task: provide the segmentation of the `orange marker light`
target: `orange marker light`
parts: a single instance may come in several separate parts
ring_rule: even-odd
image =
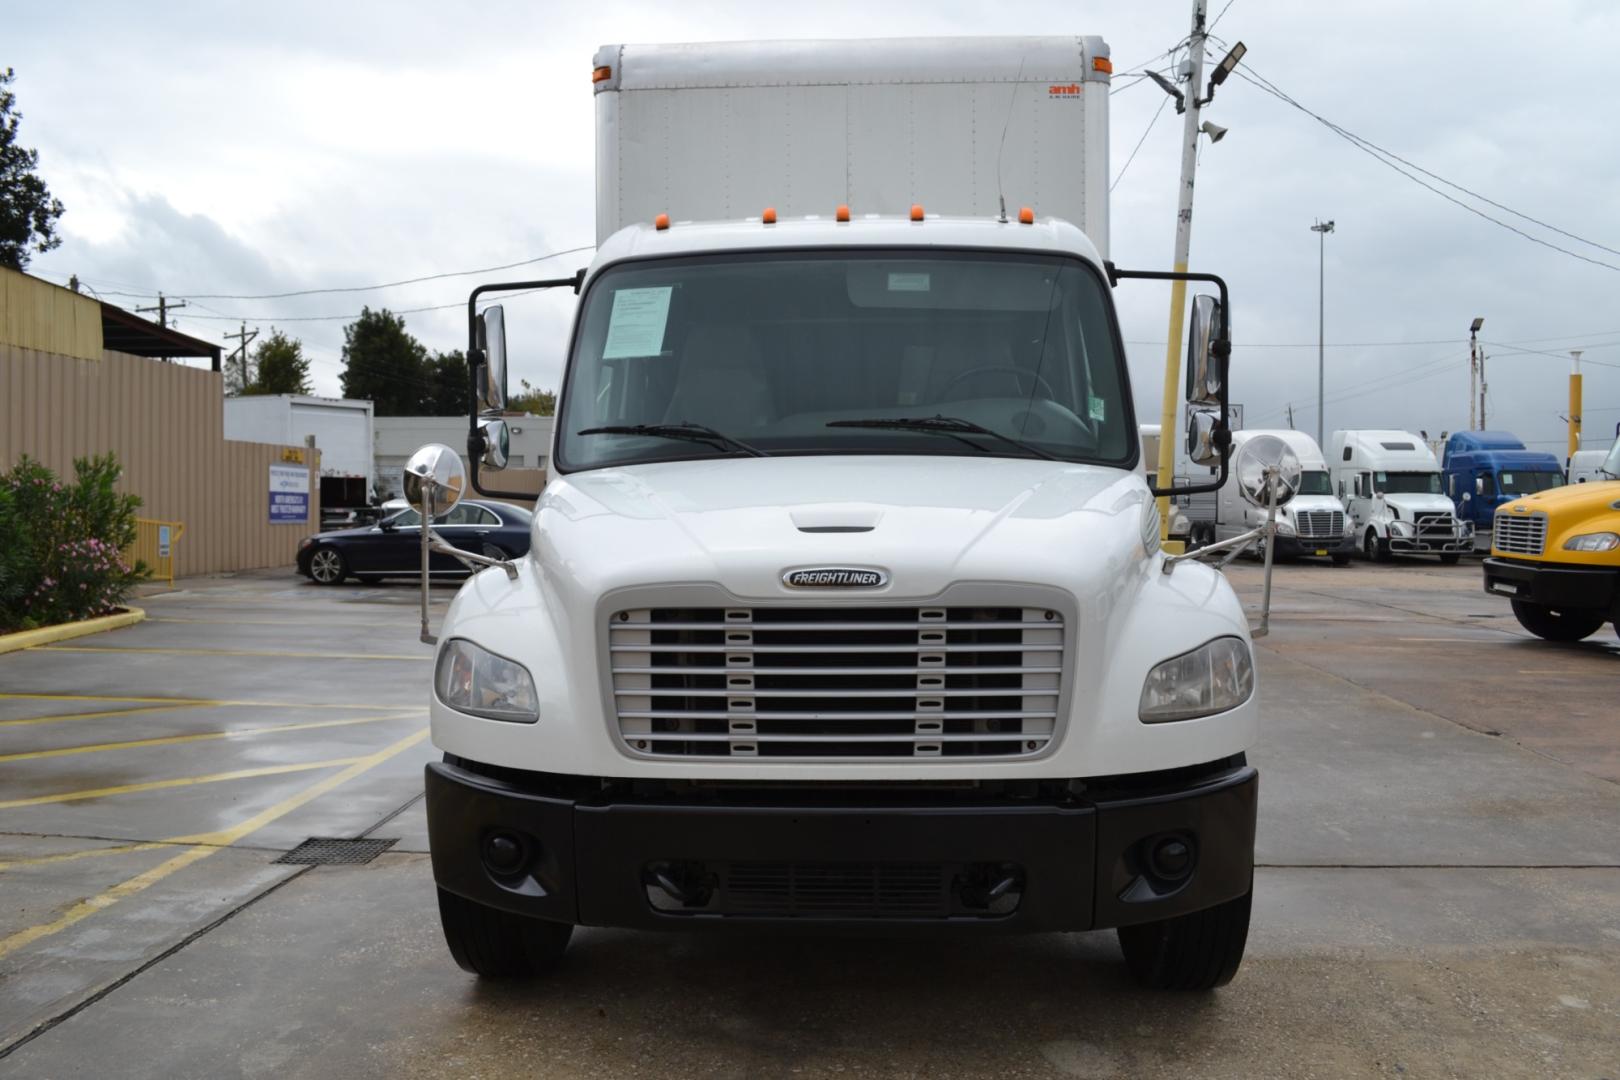
[[[1104,57],[1094,57],[1092,63],[1093,70],[1110,74],[1113,72],[1113,66],[1110,58]]]
[[[766,207],[762,213],[762,220],[763,224],[770,225],[777,223],[777,210],[773,207]]]
[[[599,66],[593,69],[592,78],[593,85],[595,83],[609,80],[612,76],[612,70],[610,66]]]
[[[669,229],[670,220],[667,213],[661,213],[656,216],[654,221],[655,229],[659,231],[663,231]]]
[[[1019,210],[1018,219],[1021,224],[1030,225],[1034,224],[1035,216],[1031,207],[1024,207]]]
[[[910,220],[914,222],[919,222],[924,220],[924,209],[921,204],[913,204],[910,210]]]
[[[836,222],[850,222],[850,208],[846,204],[841,204],[836,209],[835,214]]]

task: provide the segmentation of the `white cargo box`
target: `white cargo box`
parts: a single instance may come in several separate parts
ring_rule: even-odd
[[[302,447],[306,437],[313,434],[320,456],[322,477],[364,478],[369,491],[373,475],[373,403],[365,400],[335,399],[288,394],[284,395],[253,395],[224,399],[224,434],[227,439]]]
[[[597,242],[626,225],[667,213],[673,221],[746,219],[771,206],[781,216],[832,215],[839,204],[849,205],[852,216],[905,214],[916,203],[930,215],[993,216],[1004,192],[1009,215],[1028,205],[1041,217],[1061,217],[1082,229],[1106,258],[1108,246],[1108,46],[1097,36],[845,40],[603,46],[596,55]]]

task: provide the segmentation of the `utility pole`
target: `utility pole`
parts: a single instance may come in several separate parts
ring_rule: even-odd
[[[247,354],[247,345],[254,340],[259,332],[258,328],[251,332],[247,331],[244,321],[238,334],[232,334],[228,332],[221,335],[225,339],[239,339],[239,345],[227,359],[227,363],[233,359],[237,359],[239,363],[240,381],[241,390],[245,391],[248,385]]]
[[[1484,431],[1487,427],[1486,407],[1487,393],[1487,385],[1485,372],[1486,352],[1481,348],[1478,359],[1479,375],[1478,407],[1479,411],[1479,430]]]
[[[1572,370],[1569,386],[1569,409],[1568,454],[1571,458],[1580,448],[1580,441],[1582,426],[1582,378],[1579,366],[1581,356],[1584,350],[1569,350],[1572,358]]]
[[[1178,208],[1173,270],[1178,273],[1186,273],[1189,257],[1193,201],[1201,106],[1200,96],[1206,36],[1206,0],[1193,0],[1190,32],[1188,41],[1189,55],[1183,131]],[[1172,282],[1161,417],[1161,433],[1157,474],[1160,484],[1168,486],[1174,476],[1176,439],[1180,386],[1180,363],[1185,313],[1186,282],[1178,280]],[[1168,496],[1160,496],[1158,500],[1161,542],[1168,539],[1171,516]]]
[[[157,306],[139,307],[133,309],[138,313],[158,311],[160,325],[167,328],[167,316],[169,311],[187,306],[187,302],[182,300],[175,302],[168,301],[160,291]]]
[[[1310,227],[1319,234],[1319,339],[1317,441],[1318,448],[1324,445],[1324,423],[1325,401],[1324,395],[1325,373],[1325,236],[1335,230],[1335,223],[1331,220],[1324,223],[1319,220]]]
[[[1294,411],[1291,402],[1286,405],[1288,427],[1292,430],[1294,429]]]
[[[1480,372],[1480,361],[1477,346],[1477,335],[1483,324],[1483,317],[1477,317],[1472,320],[1470,328],[1470,351],[1469,430],[1476,430],[1476,384],[1479,380]],[[1483,420],[1481,415],[1477,430],[1483,430]],[[1482,406],[1483,397],[1481,392],[1480,401]]]

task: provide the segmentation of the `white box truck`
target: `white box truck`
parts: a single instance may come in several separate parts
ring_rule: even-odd
[[[1456,517],[1454,503],[1443,493],[1440,466],[1421,436],[1398,430],[1343,430],[1333,432],[1329,460],[1335,494],[1348,506],[1358,544],[1368,559],[1385,562],[1394,554],[1435,554],[1444,563],[1453,564],[1473,549],[1473,525]]]
[[[226,439],[302,447],[311,435],[320,454],[322,517],[330,511],[347,511],[367,506],[375,483],[373,403],[367,400],[337,399],[281,393],[277,395],[249,395],[224,399],[224,432]]]
[[[1290,429],[1235,430],[1232,434],[1234,455],[1250,440],[1261,435],[1279,438],[1292,450],[1302,466],[1301,481],[1296,497],[1278,511],[1278,525],[1274,554],[1280,557],[1329,557],[1335,566],[1347,564],[1357,547],[1357,536],[1346,507],[1336,494],[1323,454],[1313,438],[1303,432]],[[1228,484],[1215,494],[1193,502],[1192,529],[1197,533],[1194,542],[1201,545],[1228,540],[1261,524],[1266,512],[1245,500],[1236,485]]]
[[[469,421],[467,476],[456,452],[429,445],[407,466],[407,493],[420,504],[461,487],[499,495],[505,343],[499,308],[474,311],[500,291],[567,287],[580,295],[559,400],[551,479],[537,505],[531,554],[474,576],[457,594],[438,633],[430,723],[444,760],[426,767],[427,817],[443,927],[454,959],[484,976],[536,973],[559,958],[575,925],[671,930],[778,927],[981,933],[1116,928],[1130,969],[1149,986],[1209,989],[1230,979],[1242,956],[1250,912],[1257,775],[1244,756],[1256,733],[1255,674],[1246,614],[1225,579],[1208,565],[1165,555],[1144,466],[1112,288],[1134,278],[1210,281],[1221,294],[1193,302],[1190,396],[1202,406],[1197,434],[1224,480],[1225,285],[1212,275],[1119,271],[1107,261],[1108,48],[1096,37],[607,46],[595,58],[600,245],[590,267],[564,279],[479,285],[469,303],[469,350],[479,396]]]

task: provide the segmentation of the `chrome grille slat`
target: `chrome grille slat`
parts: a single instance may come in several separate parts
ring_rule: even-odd
[[[1009,606],[722,608],[645,608],[614,612],[608,620],[608,656],[617,721],[626,749],[641,757],[721,758],[755,757],[781,761],[1027,757],[1045,752],[1055,736],[1063,683],[1064,621],[1055,610]]]
[[[1544,553],[1548,520],[1544,513],[1526,514],[1497,514],[1493,523],[1493,545],[1496,550],[1508,554],[1538,556]]]
[[[1306,539],[1338,539],[1344,534],[1345,516],[1342,511],[1311,510],[1299,512],[1296,516],[1296,533],[1298,537]]]

